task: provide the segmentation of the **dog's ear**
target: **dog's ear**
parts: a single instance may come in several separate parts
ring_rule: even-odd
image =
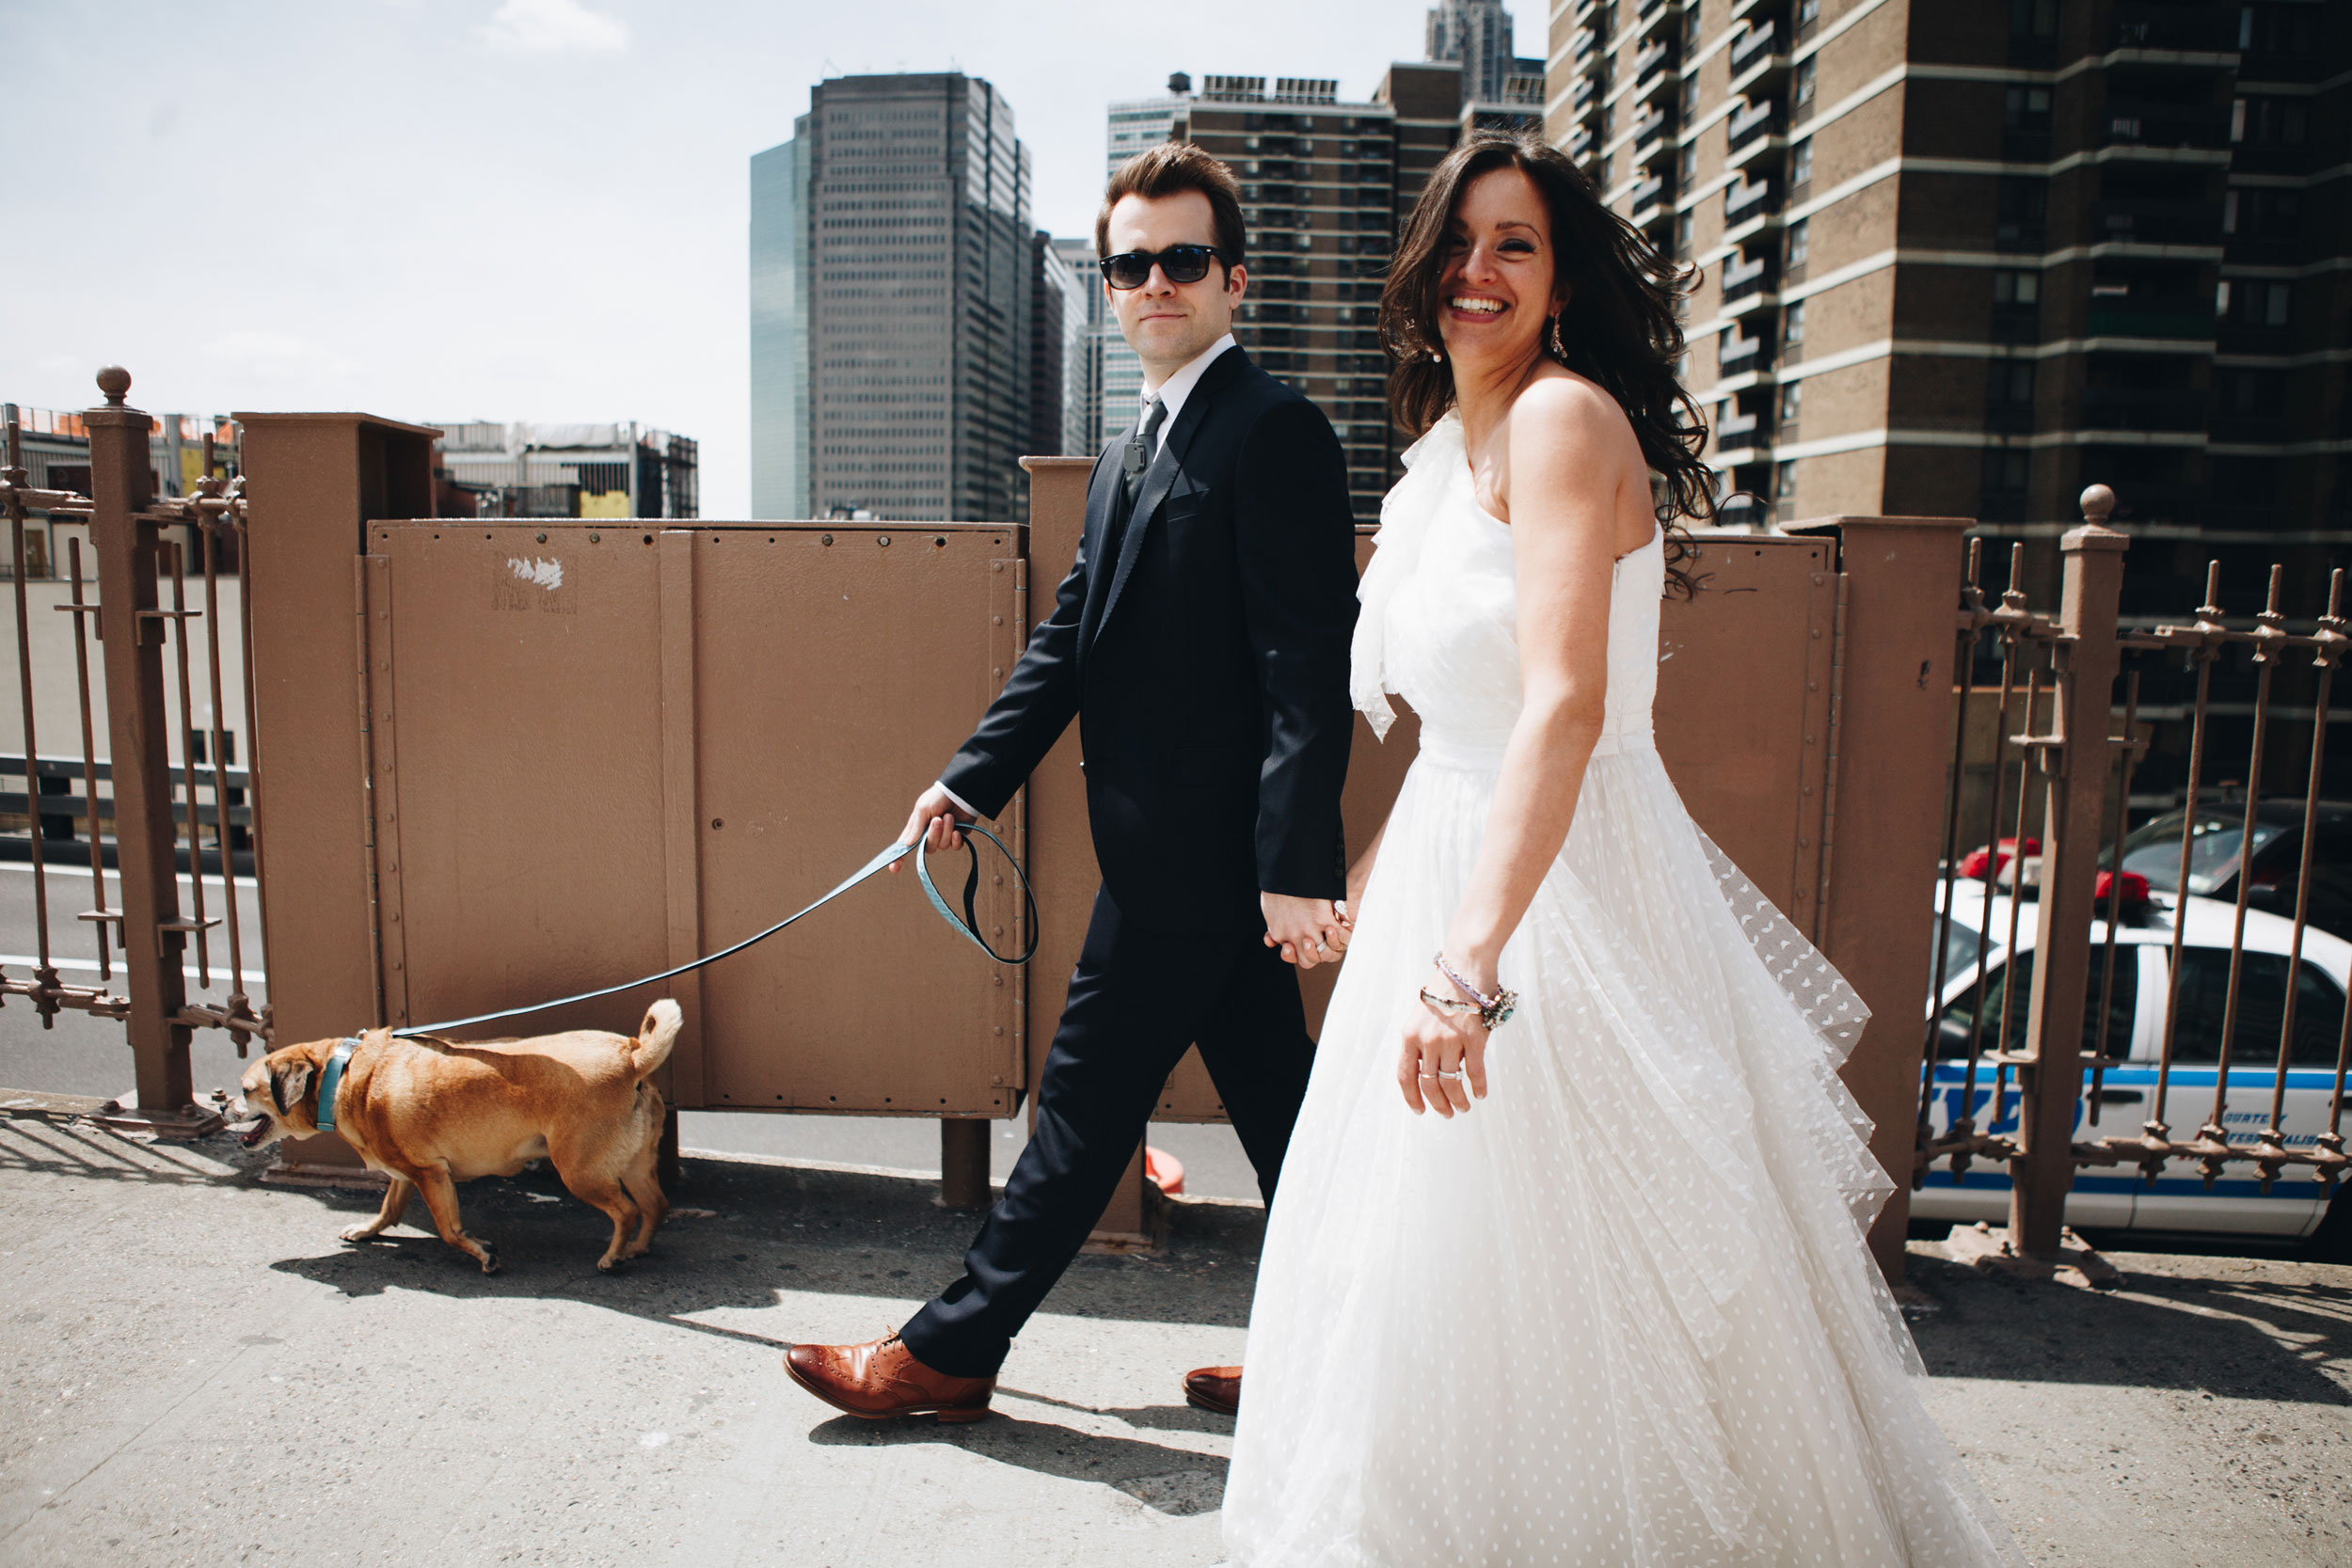
[[[299,1056],[294,1056],[272,1066],[270,1072],[272,1097],[281,1117],[287,1116],[307,1093],[313,1068],[308,1060]]]

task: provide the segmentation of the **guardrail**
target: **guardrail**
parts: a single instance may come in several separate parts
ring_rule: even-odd
[[[2034,611],[2022,587],[2023,546],[2012,549],[2009,588],[1989,598],[1979,540],[1971,543],[1957,625],[1951,780],[1944,826],[1945,867],[1920,1084],[1915,1186],[1941,1161],[1959,1179],[1978,1161],[2006,1161],[2012,1180],[2009,1245],[2029,1257],[2056,1254],[2076,1169],[2135,1165],[2150,1186],[2176,1161],[2193,1164],[2208,1187],[2232,1168],[2251,1166],[2264,1189],[2302,1171],[2328,1195],[2347,1173],[2342,1121],[2352,1047],[2352,1004],[2337,1022],[2325,1131],[2289,1136],[2284,1123],[2290,1068],[2314,1054],[2299,1023],[2333,674],[2351,644],[2341,568],[2331,575],[2327,610],[2305,631],[2291,630],[2280,609],[2284,569],[2271,567],[2264,610],[2236,626],[2220,610],[2219,563],[2209,566],[2203,602],[2185,619],[2143,631],[2120,628],[2118,608],[2126,536],[2105,527],[2115,497],[2097,484],[2083,493],[2086,525],[2065,535],[2062,601],[2055,618]],[[2106,1073],[2126,1065],[2114,1038],[2125,904],[2133,884],[2123,862],[2133,769],[2148,746],[2140,735],[2143,682],[2152,674],[2187,677],[2188,756],[2153,1103],[2137,1135],[2096,1134]],[[2301,835],[2274,1060],[2256,1127],[2232,1132],[2232,1060],[2254,995],[2245,954],[2256,878],[2250,864],[2277,723],[2296,721],[2274,712],[2274,684],[2291,661],[2302,661],[2313,684],[2298,814]],[[2193,1136],[2174,1137],[2173,1101],[2185,936],[2201,834],[2233,831],[2206,821],[2198,805],[2213,773],[2240,771],[2246,798],[2224,808],[2235,821],[2234,896],[2212,1098]],[[2225,654],[2241,657],[2252,670],[2251,736],[2244,758],[2219,756],[2214,745],[2213,673]],[[1963,1049],[1947,1053],[1944,1016],[1956,919],[1964,900],[1976,900],[1975,984]],[[1993,786],[1979,821],[1962,821],[1972,705],[1993,700]],[[2005,990],[1994,1020],[1988,981],[1994,954],[2019,955],[2027,902],[2034,903],[2031,988],[2022,1022]],[[1932,1103],[1956,1055],[1962,1059],[1960,1093],[1945,1130],[1932,1130]],[[1966,674],[1988,650],[1999,668],[1989,692]],[[1986,853],[1963,877],[1961,848],[1980,832]],[[2015,1133],[1996,1132],[2015,1098]],[[2006,858],[2011,896],[1995,901]]]
[[[74,1009],[123,1021],[135,1058],[135,1104],[112,1117],[172,1136],[194,1136],[219,1125],[218,1112],[194,1103],[187,1046],[194,1027],[226,1028],[243,1055],[252,1038],[270,1038],[270,1008],[248,996],[236,847],[243,837],[257,867],[262,851],[253,807],[257,769],[230,768],[225,634],[249,646],[249,616],[224,633],[220,581],[247,561],[243,481],[215,477],[208,436],[204,477],[185,498],[155,498],[147,443],[153,420],[125,404],[130,374],[111,366],[97,376],[107,403],[86,416],[92,465],[89,496],[30,487],[16,423],[8,425],[0,505],[10,525],[24,752],[12,769],[28,784],[24,796],[0,797],[0,813],[22,813],[33,881],[36,953],[29,978],[0,972],[0,998],[25,997],[50,1028],[60,1010]],[[80,540],[68,542],[68,601],[55,608],[73,618],[81,753],[76,761],[40,756],[25,562],[28,515],[35,511],[87,518],[95,576],[86,578]],[[49,855],[56,848],[87,855],[91,907],[73,917],[89,927],[99,973],[95,987],[63,984],[54,957]],[[193,942],[199,989],[214,986],[214,928],[226,926],[227,993],[218,1003],[191,1002],[183,957]],[[45,793],[41,779],[80,777],[81,797]],[[206,825],[223,911],[208,908]],[[253,736],[250,678],[237,682],[246,736]],[[83,840],[51,839],[48,828],[83,821]],[[106,754],[100,756],[96,694],[103,691]],[[199,724],[194,696],[200,683],[209,696],[209,721]],[[110,895],[104,828],[110,823],[115,875]],[[201,606],[190,602],[192,544]],[[179,864],[190,866],[184,911]],[[111,788],[101,813],[100,782]]]

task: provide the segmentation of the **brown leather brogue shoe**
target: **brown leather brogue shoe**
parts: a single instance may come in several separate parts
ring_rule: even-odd
[[[930,1414],[945,1423],[972,1422],[986,1417],[996,1379],[958,1377],[939,1372],[918,1360],[894,1332],[875,1341],[850,1346],[793,1345],[785,1356],[786,1370],[797,1384],[822,1401],[852,1416],[874,1420]]]
[[[1243,1370],[1240,1365],[1200,1369],[1185,1375],[1184,1386],[1187,1402],[1197,1408],[1226,1416],[1237,1416]]]

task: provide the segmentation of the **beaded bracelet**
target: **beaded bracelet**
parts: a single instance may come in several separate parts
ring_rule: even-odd
[[[1446,978],[1474,1003],[1482,1022],[1490,1031],[1508,1020],[1515,1011],[1518,1000],[1516,992],[1499,986],[1492,997],[1481,992],[1451,966],[1440,950],[1435,957],[1435,965]]]

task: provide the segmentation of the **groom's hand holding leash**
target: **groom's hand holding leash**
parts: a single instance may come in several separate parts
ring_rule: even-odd
[[[1265,945],[1279,949],[1283,959],[1305,971],[1321,963],[1337,961],[1345,949],[1354,925],[1344,903],[1262,892],[1261,906],[1266,927]]]
[[[975,820],[973,815],[959,806],[942,784],[934,784],[918,798],[898,842],[913,846],[919,840],[928,840],[926,847],[934,854],[962,847],[963,836],[958,830],[963,823]],[[887,869],[895,875],[902,863],[893,863]]]

